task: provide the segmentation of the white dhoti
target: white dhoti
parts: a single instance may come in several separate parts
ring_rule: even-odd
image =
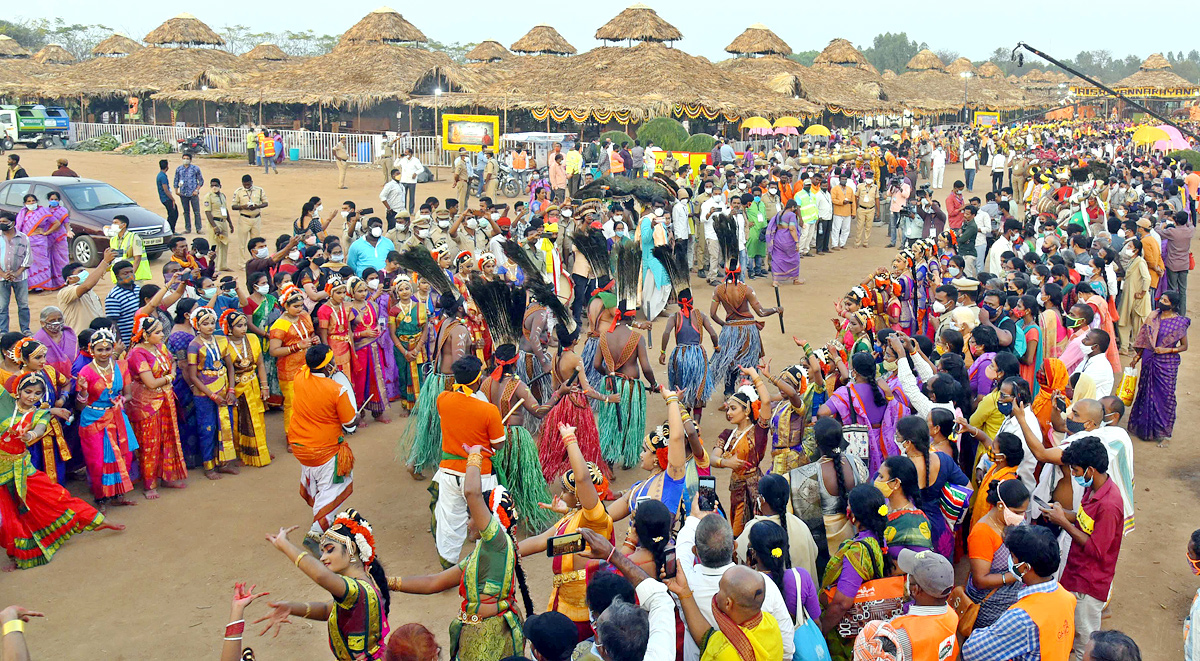
[[[336,473],[336,454],[323,465],[316,467],[302,466],[300,485],[301,496],[313,511],[313,522],[309,532],[319,536],[331,525],[336,514],[353,490],[352,473],[340,478]]]
[[[433,522],[435,542],[438,553],[444,565],[448,566],[459,563],[462,546],[466,540],[470,515],[463,491],[463,477],[439,468],[431,480],[437,485],[437,498],[434,508]],[[485,492],[499,485],[495,474],[486,474],[481,476],[482,490]]]

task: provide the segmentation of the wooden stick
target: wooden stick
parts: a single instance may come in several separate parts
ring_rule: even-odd
[[[777,308],[781,307],[781,303],[779,289],[778,284],[773,284],[777,304]],[[784,328],[784,324],[782,316],[782,312],[778,312],[777,315],[778,316],[781,330],[781,333],[786,334]]]
[[[523,399],[515,404],[502,419],[502,425],[506,424],[509,417],[519,409],[523,404]]]

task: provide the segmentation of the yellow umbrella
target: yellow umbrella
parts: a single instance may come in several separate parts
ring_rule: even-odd
[[[784,116],[775,120],[774,124],[774,128],[789,127],[797,128],[803,125],[802,121],[796,117]]]
[[[826,136],[830,136],[830,131],[827,127],[817,124],[819,125],[812,125],[806,128],[804,132],[805,135]]]
[[[744,120],[740,126],[744,129],[768,129],[772,128],[770,120],[762,117],[754,116],[756,117],[750,117]]]
[[[1138,144],[1146,144],[1153,143],[1159,140],[1170,140],[1170,136],[1166,132],[1159,128],[1148,125],[1143,125],[1136,130],[1132,137],[1133,141]]]

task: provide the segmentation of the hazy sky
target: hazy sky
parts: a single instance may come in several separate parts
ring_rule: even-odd
[[[821,49],[834,37],[844,37],[861,47],[869,46],[874,35],[886,31],[905,31],[912,40],[927,42],[931,48],[951,50],[975,60],[987,58],[996,47],[1012,48],[1019,39],[1059,57],[1073,57],[1079,50],[1105,48],[1120,58],[1131,52],[1143,58],[1153,52],[1194,48],[1194,25],[1190,21],[1154,19],[1153,30],[1123,30],[1113,17],[1128,14],[1129,6],[1106,0],[1090,4],[1084,13],[1073,3],[1050,3],[1021,0],[1006,2],[948,2],[931,5],[880,0],[804,3],[803,9],[771,10],[772,2],[734,3],[703,0],[670,3],[647,0],[648,4],[683,33],[684,39],[675,45],[690,53],[717,60],[729,57],[723,50],[743,29],[759,21],[773,30],[796,51]],[[444,42],[476,42],[493,38],[507,47],[537,23],[550,23],[581,52],[601,44],[592,38],[596,29],[632,3],[627,0],[553,3],[563,8],[546,13],[538,11],[549,4],[512,1],[458,0],[454,2],[395,3],[391,5],[432,39]],[[239,24],[266,31],[314,29],[317,33],[339,34],[380,4],[377,0],[318,2],[314,0],[212,0],[188,6],[189,11],[214,28]],[[100,23],[138,39],[178,11],[179,4],[131,0],[115,4],[62,0],[42,0],[35,4],[14,4],[15,13],[27,19],[33,6],[41,13],[36,16],[59,17],[71,23]]]

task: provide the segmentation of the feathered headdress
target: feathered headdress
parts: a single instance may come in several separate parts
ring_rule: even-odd
[[[441,268],[428,250],[422,245],[417,244],[409,247],[401,253],[399,262],[402,267],[417,274],[428,282],[433,290],[443,295],[448,294],[457,296],[457,289],[449,279],[445,271]]]
[[[606,240],[601,230],[584,226],[574,232],[572,238],[575,248],[589,264],[593,278],[610,277],[612,272],[611,259]]]
[[[502,249],[507,259],[516,264],[525,274],[525,280],[527,283],[533,280],[544,281],[543,271],[537,267],[529,256],[524,250],[519,243],[514,240],[506,240],[501,243]]]
[[[616,283],[615,292],[618,300],[636,302],[639,294],[639,280],[641,273],[641,250],[637,243],[622,241],[614,245],[616,269],[615,276]]]
[[[501,280],[489,281],[475,275],[468,281],[467,287],[473,301],[483,317],[496,347],[506,343],[517,343],[520,339],[526,304],[526,298],[523,291],[510,286]]]
[[[680,263],[671,247],[667,245],[653,247],[652,252],[653,256],[660,261],[666,271],[672,287],[677,294],[681,291],[688,288],[690,284],[690,274],[686,263]]]
[[[717,214],[714,223],[714,227],[720,251],[722,265],[728,267],[731,260],[738,258],[739,254],[737,226],[734,220],[729,214]]]
[[[557,323],[563,325],[568,331],[573,332],[576,326],[575,320],[563,302],[549,284],[531,279],[526,279],[525,287],[537,302],[549,310],[554,317]]]

